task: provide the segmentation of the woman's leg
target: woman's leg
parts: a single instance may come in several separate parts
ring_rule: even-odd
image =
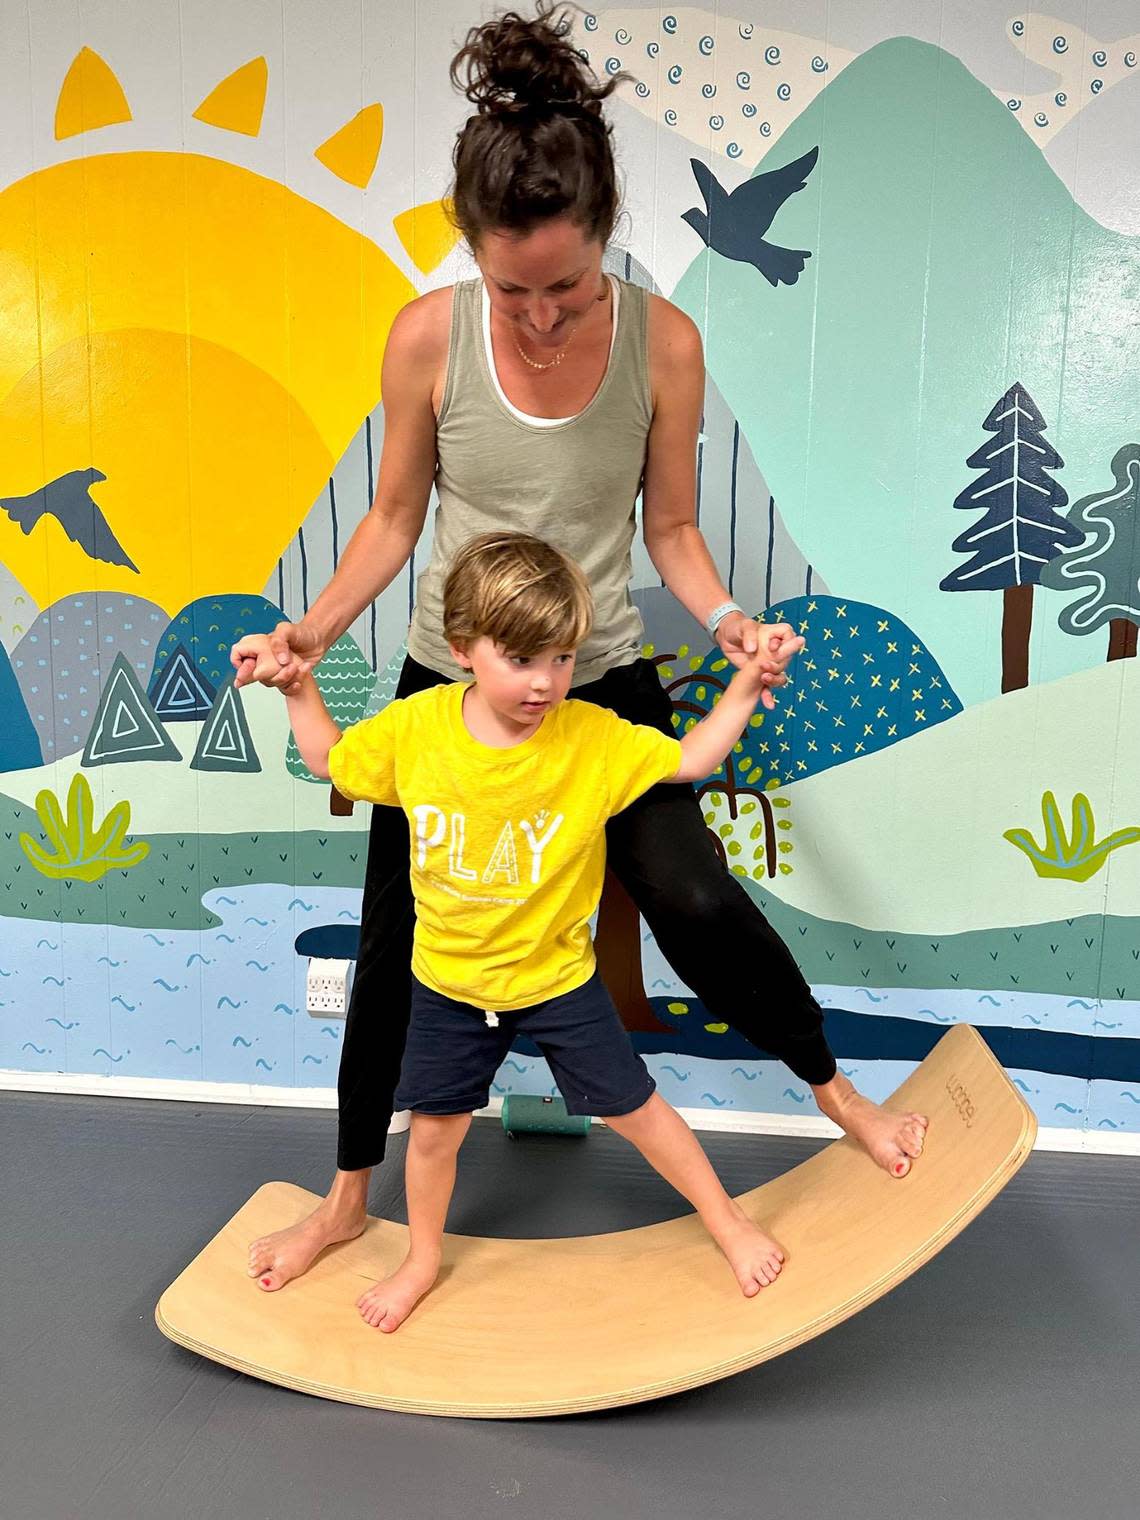
[[[251,1243],[248,1272],[267,1291],[275,1291],[306,1270],[325,1247],[359,1235],[364,1227],[371,1170],[383,1157],[406,1035],[411,993],[410,969],[414,911],[408,875],[409,841],[406,817],[399,808],[374,806],[372,812],[363,897],[359,951],[347,1016],[338,1076],[338,1166],[326,1198],[300,1223]],[[409,658],[405,662],[396,694],[401,699],[446,679]]]
[[[694,793],[687,786],[659,786],[612,821],[608,828],[609,862],[647,921],[667,961],[716,1018],[730,1024],[754,1044],[782,1059],[812,1090],[820,1110],[861,1143],[876,1162],[895,1177],[904,1177],[922,1150],[927,1121],[923,1115],[889,1113],[859,1095],[847,1077],[838,1071],[823,1032],[822,1012],[787,949],[739,883],[719,861]]]
[[[413,1112],[405,1165],[405,1184],[409,1224],[409,1249],[403,1263],[390,1277],[363,1292],[356,1304],[366,1322],[386,1333],[396,1330],[435,1282],[439,1271],[444,1225],[455,1182],[457,1154],[471,1124],[471,1113],[441,1116]]]
[[[651,790],[607,825],[608,862],[645,918],[669,964],[716,1018],[728,1023],[753,1044],[783,1060],[812,1089],[821,1110],[862,1143],[880,1166],[903,1177],[921,1151],[926,1122],[920,1115],[890,1115],[861,1097],[837,1068],[823,1031],[822,1012],[790,953],[735,876],[721,863],[692,788],[664,783]],[[575,692],[575,696],[601,701],[624,717],[672,733],[671,706],[652,666],[640,661]]]

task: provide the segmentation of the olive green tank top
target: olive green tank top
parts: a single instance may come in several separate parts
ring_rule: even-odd
[[[583,566],[597,604],[595,625],[576,662],[574,684],[579,686],[639,657],[644,629],[629,592],[636,499],[640,490],[652,410],[647,351],[647,291],[622,280],[614,291],[616,324],[606,373],[591,402],[575,416],[555,421],[526,417],[507,402],[494,374],[484,328],[482,279],[459,282],[454,289],[446,381],[437,426],[437,504],[431,560],[419,578],[407,649],[416,661],[455,679],[465,675],[450,654],[442,633],[442,590],[452,558],[466,540],[487,531],[522,531],[549,541]]]

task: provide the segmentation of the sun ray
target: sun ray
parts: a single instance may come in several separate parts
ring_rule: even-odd
[[[436,200],[406,210],[394,218],[393,225],[406,252],[418,269],[425,274],[431,273],[453,249],[460,235],[449,217],[447,201]]]
[[[361,188],[366,188],[375,169],[383,134],[383,106],[378,102],[365,107],[320,146],[313,155],[333,173],[346,182]]]
[[[132,121],[132,115],[124,92],[113,71],[99,55],[85,46],[75,57],[61,87],[55,115],[55,138],[61,140],[108,125]]]
[[[193,114],[195,119],[222,129],[254,137],[260,132],[267,91],[268,67],[266,58],[262,56],[251,60],[222,80],[204,99]]]

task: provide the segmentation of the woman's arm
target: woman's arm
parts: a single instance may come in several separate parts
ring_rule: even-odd
[[[422,531],[436,467],[436,421],[432,403],[433,386],[447,350],[451,292],[445,289],[421,297],[401,309],[393,323],[383,357],[382,379],[385,431],[373,506],[350,538],[331,580],[298,623],[280,623],[267,642],[239,642],[231,653],[239,687],[254,680],[285,689],[311,669],[359,615],[387,587],[407,562]]]
[[[703,627],[712,611],[731,600],[696,522],[696,450],[705,389],[705,372],[700,334],[690,318],[669,302],[654,296],[650,310],[650,368],[655,410],[648,438],[643,487],[643,523],[646,546],[654,564],[669,590]],[[730,660],[739,667],[761,646],[761,630],[752,619],[737,611],[720,620],[714,638]],[[783,669],[791,655],[792,630],[785,624],[765,626],[765,659],[772,687],[784,684]],[[767,708],[775,704],[767,689],[761,699]]]
[[[691,319],[668,301],[654,299],[650,311],[650,369],[655,410],[648,437],[643,486],[643,518],[645,545],[666,586],[702,626],[712,611],[730,598],[696,522],[696,450],[705,389],[705,374],[700,334]]]

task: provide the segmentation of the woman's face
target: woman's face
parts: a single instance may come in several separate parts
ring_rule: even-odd
[[[502,232],[486,232],[482,237],[475,255],[495,313],[515,326],[533,350],[560,349],[605,291],[601,271],[603,244],[589,237],[566,216],[549,220],[525,235]]]

